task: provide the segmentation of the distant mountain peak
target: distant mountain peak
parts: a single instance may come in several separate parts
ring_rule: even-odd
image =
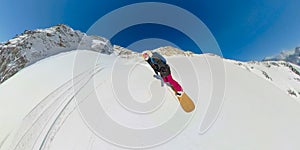
[[[190,51],[186,51],[170,46],[163,46],[165,47],[160,47],[149,51],[156,52],[157,52],[161,54],[161,55],[168,56],[193,56],[194,54],[194,53]],[[135,52],[126,48],[116,45],[114,45],[114,52],[117,56],[124,57],[129,57],[140,56],[142,52],[141,53]]]
[[[168,56],[174,56],[178,55],[185,56],[192,56],[194,53],[190,51],[186,51],[170,46],[164,46],[166,47],[162,47],[152,50],[154,52],[158,52],[163,55]]]
[[[283,51],[279,54],[277,55],[264,58],[263,61],[281,61],[279,60],[290,62],[295,64],[300,65],[300,47],[296,47],[295,49],[291,50]]]

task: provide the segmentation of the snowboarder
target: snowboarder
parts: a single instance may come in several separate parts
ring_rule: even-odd
[[[147,50],[142,53],[142,58],[143,56],[144,60],[148,62],[149,64],[153,69],[157,76],[159,71],[161,78],[162,76],[163,81],[170,84],[172,88],[176,93],[176,96],[181,97],[183,94],[183,90],[180,84],[178,84],[178,82],[174,80],[171,74],[171,71],[169,66],[166,62],[166,61],[161,55],[156,52],[153,53],[155,53],[155,57],[151,51]]]

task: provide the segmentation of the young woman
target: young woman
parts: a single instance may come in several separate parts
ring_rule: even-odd
[[[182,96],[183,92],[183,90],[180,84],[172,78],[171,71],[169,66],[166,62],[161,59],[157,57],[152,57],[153,55],[151,51],[144,51],[142,55],[142,56],[146,62],[147,61],[153,69],[156,74],[160,73],[160,75],[164,81],[164,82],[168,82],[172,87],[174,91],[175,89],[176,94],[178,97]]]

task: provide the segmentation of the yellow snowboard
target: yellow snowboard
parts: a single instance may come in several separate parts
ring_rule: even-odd
[[[193,102],[190,98],[186,93],[182,93],[184,94],[180,97],[177,97],[180,103],[180,104],[184,111],[189,112],[193,111],[195,108],[195,106]]]
[[[195,108],[195,106],[193,102],[188,95],[184,92],[181,97],[179,97],[175,96],[177,97],[179,101],[181,106],[185,112],[190,112],[194,110]],[[171,86],[171,88],[174,92],[176,96],[177,91],[175,90],[173,86]]]

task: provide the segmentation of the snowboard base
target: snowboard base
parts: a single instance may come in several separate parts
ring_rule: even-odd
[[[185,112],[192,112],[195,108],[195,107],[194,103],[186,93],[183,93],[181,97],[177,97],[179,101],[181,106]]]
[[[181,106],[185,112],[192,112],[195,108],[195,107],[194,103],[188,95],[184,92],[181,97],[176,96],[179,101]],[[171,85],[171,87],[175,94],[175,96],[177,92]]]

